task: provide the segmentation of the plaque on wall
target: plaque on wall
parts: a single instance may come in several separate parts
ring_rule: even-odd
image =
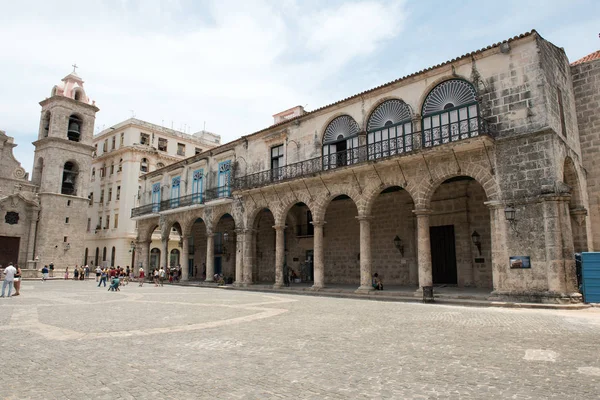
[[[530,260],[530,256],[511,256],[509,259],[509,264],[511,269],[527,269],[531,268]]]
[[[295,257],[293,259],[294,262],[298,262],[299,260],[299,258]]]
[[[475,263],[481,264],[485,263],[485,258],[475,258]]]

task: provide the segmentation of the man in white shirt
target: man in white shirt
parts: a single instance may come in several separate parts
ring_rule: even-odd
[[[14,281],[14,277],[16,273],[16,268],[11,264],[13,263],[9,263],[8,268],[7,266],[4,270],[5,278],[3,282],[1,295],[0,297],[5,297],[5,291],[7,285],[8,287],[8,296],[10,299]]]

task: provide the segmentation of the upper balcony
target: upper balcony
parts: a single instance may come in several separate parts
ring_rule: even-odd
[[[306,177],[319,173],[331,172],[342,167],[351,166],[356,166],[373,161],[377,161],[412,154],[418,151],[461,141],[484,135],[491,137],[493,127],[482,118],[477,116],[460,121],[436,124],[420,132],[410,132],[391,138],[309,159],[277,168],[263,171],[235,178],[233,184],[233,190],[246,190]]]
[[[196,205],[202,205],[214,200],[231,198],[231,188],[228,186],[224,186],[214,188],[206,189],[206,191],[178,197],[148,204],[138,207],[132,209],[131,216],[133,218],[151,214],[157,214],[160,212]]]

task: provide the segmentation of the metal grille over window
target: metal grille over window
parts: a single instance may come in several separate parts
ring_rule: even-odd
[[[368,120],[367,129],[368,156],[370,160],[413,151],[413,133],[410,109],[407,104],[400,100],[395,99],[389,100],[379,105],[373,112]]]
[[[347,115],[342,115],[332,120],[325,130],[323,145],[323,169],[329,169],[357,163],[359,161],[358,152],[358,134],[360,130],[359,126],[353,118]]]
[[[454,79],[439,84],[430,92],[424,102],[422,110],[423,120],[423,147],[430,147],[468,138],[478,136],[482,122],[479,117],[479,112],[475,89],[470,83],[459,79]]]

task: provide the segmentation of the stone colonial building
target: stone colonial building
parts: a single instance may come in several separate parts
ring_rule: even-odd
[[[454,285],[489,289],[491,298],[552,302],[580,301],[573,253],[593,249],[600,237],[598,231],[598,187],[594,182],[588,187],[586,175],[598,168],[594,160],[598,144],[598,85],[599,61],[593,60],[571,67],[564,51],[532,31],[309,112],[298,107],[276,114],[273,126],[141,176],[141,205],[131,212],[138,225],[136,263],[147,269],[153,259],[166,266],[169,240],[174,231],[180,236],[184,279],[205,277],[210,283],[216,271],[242,285],[264,282],[282,286],[284,270],[291,269],[316,290],[334,284],[351,284],[361,291],[371,290],[371,275],[377,271],[387,285],[413,286],[417,290],[434,285]],[[150,244],[154,231],[163,235],[160,248]]]
[[[87,212],[87,230],[85,236],[85,250],[80,262],[92,265],[107,265],[122,266],[131,265],[135,254],[136,222],[130,219],[131,210],[138,205],[139,191],[139,176],[149,172],[215,147],[220,144],[220,136],[206,131],[189,134],[132,118],[114,125],[94,136],[94,145],[95,149],[90,175],[89,206]],[[176,257],[179,252],[178,247],[179,239],[172,235],[169,251]],[[160,235],[155,235],[155,244],[160,246]],[[178,264],[179,260],[174,258],[173,263]]]

